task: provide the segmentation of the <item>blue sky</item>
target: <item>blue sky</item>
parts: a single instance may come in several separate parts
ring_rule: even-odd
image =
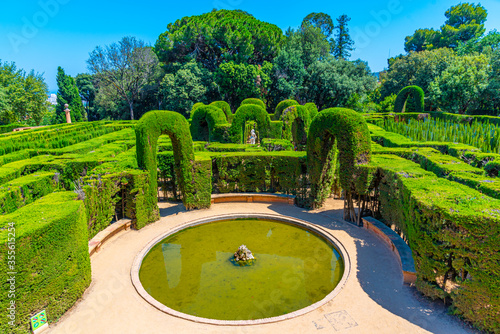
[[[387,67],[387,58],[404,52],[404,38],[419,28],[438,28],[445,22],[444,11],[461,1],[444,0],[322,1],[313,0],[303,1],[220,0],[190,1],[144,1],[48,0],[22,0],[18,1],[3,1],[0,16],[0,60],[13,61],[21,68],[43,73],[51,92],[56,92],[57,87],[55,79],[57,67],[62,66],[69,75],[87,72],[86,63],[89,53],[98,45],[105,45],[115,42],[128,35],[142,39],[153,45],[159,34],[165,31],[167,24],[185,16],[196,15],[210,11],[214,8],[241,9],[250,12],[258,19],[275,24],[283,30],[299,26],[303,18],[311,12],[324,12],[335,18],[345,13],[352,18],[349,28],[356,45],[356,50],[351,58],[366,60],[374,73]],[[500,0],[484,0],[480,3],[488,10],[487,31],[500,28]]]

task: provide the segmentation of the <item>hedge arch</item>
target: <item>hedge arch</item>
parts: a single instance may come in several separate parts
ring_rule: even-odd
[[[196,103],[195,103],[192,108],[189,115],[190,115],[190,119],[194,113],[195,110],[200,107],[205,105],[204,103],[200,102]]]
[[[310,106],[294,105],[284,110],[282,114],[281,119],[283,123],[283,139],[292,140],[297,144],[304,141],[304,140],[297,137],[304,137],[307,141],[307,135],[309,128],[310,124],[317,114],[317,109],[313,108]]]
[[[286,109],[291,106],[298,105],[300,105],[297,101],[290,99],[282,101],[276,106],[275,110],[274,119],[276,120],[280,120],[281,118],[282,112]]]
[[[200,207],[195,201],[195,188],[193,184],[193,169],[194,157],[193,144],[188,122],[180,113],[169,111],[151,111],[144,114],[135,126],[136,136],[136,150],[137,160],[139,168],[149,172],[149,193],[147,201],[151,204],[152,207],[157,207],[157,142],[160,135],[165,134],[169,136],[172,141],[176,173],[179,181],[179,187],[181,191],[183,203],[187,210]]]
[[[214,141],[214,127],[217,125],[227,123],[226,116],[222,110],[214,106],[204,106],[197,107],[192,116],[191,122],[190,129],[191,134],[194,141]]]
[[[266,106],[263,101],[257,98],[248,98],[242,101],[240,106],[244,105],[249,104],[257,105],[261,107],[265,110],[266,110]]]
[[[224,101],[215,101],[210,104],[210,105],[218,108],[222,110],[224,113],[228,122],[232,122],[231,121],[233,117],[233,113],[232,113],[230,105],[226,102]]]
[[[230,130],[233,143],[244,143],[243,132],[244,134],[245,121],[255,121],[257,124],[260,136],[260,138],[267,138],[269,133],[270,127],[270,118],[268,113],[262,108],[256,105],[250,104],[240,106],[234,115]]]
[[[424,93],[423,89],[418,86],[407,86],[400,91],[397,95],[394,108],[394,112],[401,113],[404,109],[413,112],[419,113],[424,112]]]
[[[344,219],[354,221],[360,217],[353,216],[352,195],[355,191],[359,194],[366,192],[366,183],[362,179],[367,176],[362,174],[366,169],[357,168],[357,166],[369,163],[371,159],[371,142],[370,133],[365,119],[358,113],[350,109],[340,108],[325,109],[313,119],[308,132],[307,155],[308,170],[311,186],[311,207],[318,207],[322,205],[330,193],[333,180],[333,171],[337,162],[335,157],[338,152],[340,185],[345,192],[345,200]]]

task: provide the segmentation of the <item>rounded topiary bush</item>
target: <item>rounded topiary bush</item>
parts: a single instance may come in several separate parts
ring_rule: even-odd
[[[230,130],[233,143],[243,143],[244,141],[243,135],[244,131],[245,123],[248,121],[255,121],[257,124],[261,139],[262,138],[267,138],[270,128],[270,118],[267,112],[261,107],[257,105],[251,104],[246,104],[241,106],[240,106],[234,115]]]
[[[204,105],[197,108],[194,112],[192,116],[190,128],[191,134],[194,141],[213,141],[214,127],[217,125],[226,123],[226,116],[222,110],[212,105],[208,106]]]
[[[400,113],[406,110],[406,111],[415,112],[419,113],[424,111],[424,93],[423,89],[418,86],[407,86],[400,91],[397,95],[394,108],[394,112]]]
[[[231,121],[233,116],[230,105],[227,102],[223,101],[215,101],[210,104],[212,106],[214,106],[222,110],[224,113],[226,117],[226,119],[229,123]]]
[[[190,118],[191,118],[195,110],[200,107],[205,105],[204,103],[200,102],[196,103],[195,103],[192,108],[190,112]]]
[[[290,99],[282,101],[276,106],[275,111],[274,118],[275,120],[279,120],[281,117],[282,112],[286,109],[291,106],[298,105],[300,105],[297,101]]]
[[[264,102],[261,100],[257,98],[247,98],[241,102],[241,105],[251,104],[260,106],[261,107],[265,110],[266,110],[266,106]]]

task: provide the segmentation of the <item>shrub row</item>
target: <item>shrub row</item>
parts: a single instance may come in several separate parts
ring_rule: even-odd
[[[444,179],[424,170],[417,164],[394,155],[373,155],[371,166],[377,166],[380,212],[386,221],[396,224],[404,233],[412,250],[417,272],[417,288],[429,297],[451,300],[453,311],[479,327],[494,332],[500,331],[498,316],[500,312],[500,278],[498,274],[500,267],[500,201],[484,195],[463,185]]]
[[[0,216],[0,279],[3,283],[0,293],[0,306],[3,311],[1,315],[0,332],[7,333],[30,333],[29,318],[36,313],[46,309],[49,322],[54,322],[78,300],[91,282],[91,269],[88,251],[87,222],[83,201],[76,201],[77,194],[70,192],[60,192],[50,194],[8,215]],[[8,309],[15,301],[15,321],[11,324]]]

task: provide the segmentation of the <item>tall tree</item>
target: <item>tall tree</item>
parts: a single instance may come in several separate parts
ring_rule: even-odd
[[[337,27],[336,25],[337,32],[335,33],[333,55],[338,59],[347,59],[351,56],[350,52],[354,50],[354,42],[351,38],[349,34],[348,22],[352,19],[347,16],[348,15],[343,14],[337,18]]]
[[[261,64],[265,61],[271,61],[276,55],[284,41],[283,31],[275,25],[257,20],[247,13],[239,10],[216,10],[197,16],[185,17],[167,25],[167,31],[160,35],[155,45],[155,50],[160,60],[166,64],[175,63],[185,63],[193,59],[200,63],[211,72],[215,71],[222,63],[232,61],[236,63]]]
[[[85,102],[84,106],[87,116],[87,121],[96,121],[100,119],[98,115],[95,112],[95,105],[96,87],[94,86],[93,79],[92,75],[81,73],[76,76],[76,83],[81,99]]]
[[[100,86],[109,86],[106,92],[110,94],[117,94],[126,101],[129,107],[130,115],[130,119],[134,120],[134,104],[140,96],[141,89],[157,77],[157,73],[160,69],[158,59],[151,47],[148,47],[144,42],[133,37],[125,37],[118,42],[104,47],[98,46],[90,53],[90,57],[87,61],[89,71],[94,74]]]
[[[332,19],[329,15],[321,12],[317,13],[314,12],[309,14],[303,19],[302,23],[302,27],[307,25],[311,25],[315,27],[320,29],[321,31],[327,38],[331,36],[333,32],[335,27]]]
[[[36,73],[32,71],[28,73],[16,67],[15,63],[3,63],[0,59],[0,123],[22,122],[31,125],[39,125],[43,117],[48,111],[48,104],[47,100],[48,88],[41,74]]]
[[[405,52],[430,50],[443,47],[456,49],[460,44],[481,36],[485,31],[484,24],[487,17],[487,10],[479,4],[477,5],[469,3],[462,3],[451,7],[445,12],[446,21],[439,31],[431,29],[417,29],[414,34],[405,38]]]
[[[57,70],[57,74],[56,78],[58,87],[55,119],[56,123],[65,123],[66,121],[64,104],[69,104],[70,113],[72,122],[78,122],[84,120],[83,113],[84,115],[84,107],[76,85],[75,79],[68,75],[66,75],[63,68],[59,66]]]

